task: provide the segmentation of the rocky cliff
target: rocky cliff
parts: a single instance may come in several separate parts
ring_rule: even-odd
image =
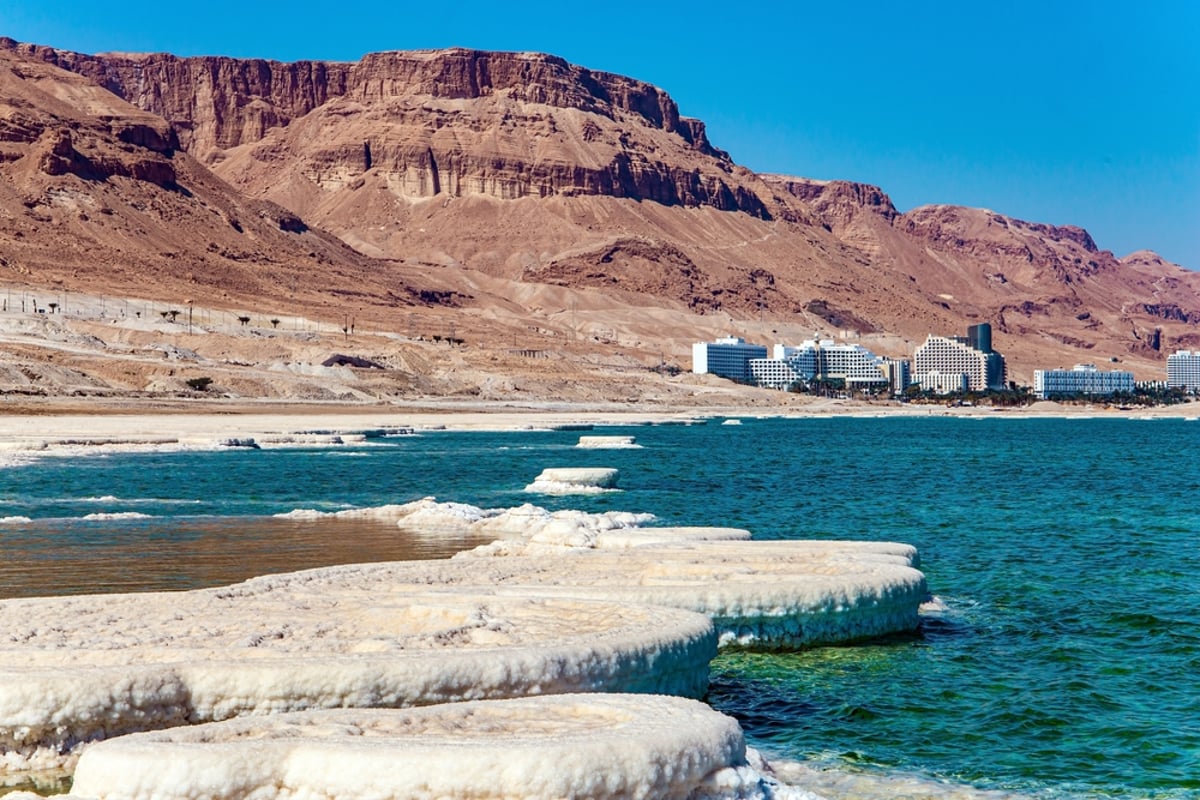
[[[371,168],[388,173],[406,196],[484,194],[504,199],[579,194],[615,196],[675,205],[705,205],[770,217],[767,206],[757,194],[729,175],[735,170],[728,155],[709,144],[701,121],[681,117],[676,103],[662,90],[641,81],[579,67],[553,56],[529,53],[493,53],[461,49],[370,54],[353,64],[305,61],[292,63],[212,57],[182,58],[169,55],[87,55],[6,41],[0,45],[83,75],[134,105],[169,120],[183,148],[209,164],[221,162],[230,150],[255,143],[319,108],[344,120],[372,110],[386,109],[386,128],[376,115],[374,132],[362,131],[361,140],[332,142],[311,156],[308,172],[321,184],[328,174],[351,180]],[[504,107],[494,122],[499,131],[533,127],[552,137],[586,145],[598,153],[602,142],[611,151],[585,165],[544,155],[536,148],[460,149],[455,137],[435,135],[442,128],[456,129],[463,118],[458,101],[479,101]],[[692,163],[683,165],[659,158],[607,129],[633,124],[659,135],[674,148],[693,151]],[[583,121],[559,132],[549,111],[572,112]]]
[[[12,47],[0,47],[0,280],[11,292],[13,285],[168,298],[175,304],[188,298],[241,307],[312,297],[301,276],[323,274],[330,282],[350,282],[363,297],[385,305],[420,305],[422,282],[391,279],[381,288],[375,276],[379,266],[327,233],[310,229],[297,215],[279,205],[243,197],[181,149],[175,129],[162,118],[133,106],[84,77],[23,56]]]

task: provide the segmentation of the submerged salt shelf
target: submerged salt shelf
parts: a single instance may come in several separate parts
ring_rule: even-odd
[[[590,494],[616,490],[618,470],[613,468],[548,468],[543,470],[533,482],[525,487],[525,492],[555,495],[572,494]]]
[[[636,436],[621,436],[609,435],[607,436],[581,436],[576,447],[583,449],[639,449],[643,446],[636,443]]]
[[[0,602],[0,772],[63,767],[82,743],[116,735],[254,714],[327,707],[396,707],[464,700],[585,691],[668,693],[699,697],[706,690],[709,661],[717,649],[711,622],[703,616],[672,609],[568,599],[523,598],[429,592],[429,587],[363,587],[352,569],[340,577],[326,570],[321,591],[311,591],[303,579],[279,582],[272,591],[247,592],[236,587],[186,592],[23,599]]]
[[[233,800],[237,798],[439,798],[657,798],[800,799],[814,796],[780,785],[750,766],[738,722],[698,702],[674,697],[617,695],[567,695],[554,697],[473,702],[400,710],[343,710],[293,713],[267,718],[244,718],[188,728],[123,737],[91,747],[79,761],[72,793],[78,797]]]

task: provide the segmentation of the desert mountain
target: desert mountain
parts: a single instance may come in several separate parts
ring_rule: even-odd
[[[536,330],[557,349],[586,342],[645,361],[672,356],[685,367],[691,340],[733,330],[758,341],[794,340],[818,333],[850,333],[883,354],[904,355],[928,333],[957,334],[973,321],[990,320],[1014,378],[1028,382],[1035,368],[1120,358],[1144,377],[1160,377],[1167,351],[1200,345],[1200,279],[1144,250],[1120,260],[1079,228],[1025,222],[981,209],[931,205],[900,213],[881,189],[856,183],[753,174],[708,140],[702,123],[683,117],[667,93],[641,81],[585,69],[549,55],[461,50],[377,53],[350,64],[115,54],[85,55],[3,40],[2,147],[0,254],[25,280],[177,297],[214,289],[204,297],[231,307],[257,296],[336,319],[349,301],[364,319],[416,313],[458,320],[459,330],[502,341]]]

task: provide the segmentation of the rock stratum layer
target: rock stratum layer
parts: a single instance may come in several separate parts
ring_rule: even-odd
[[[901,213],[882,189],[865,184],[754,174],[709,142],[702,122],[685,118],[665,91],[642,81],[583,68],[549,55],[456,50],[374,53],[352,63],[114,54],[86,55],[0,39],[5,101],[0,118],[0,267],[27,284],[113,292],[136,286],[149,298],[186,296],[231,308],[254,302],[331,319],[397,327],[396,309],[454,338],[515,343],[518,352],[618,353],[636,363],[686,362],[690,342],[733,330],[763,342],[848,333],[881,354],[905,356],[930,333],[953,335],[975,321],[990,321],[1013,378],[1029,383],[1033,369],[1112,360],[1127,362],[1141,378],[1162,378],[1164,356],[1174,348],[1200,346],[1200,278],[1145,251],[1118,258],[1078,227],[1027,222],[986,210],[934,204]]]
[[[308,158],[303,170],[317,185],[344,185],[372,169],[386,173],[407,196],[482,194],[504,199],[579,194],[614,196],[679,205],[704,205],[769,217],[761,198],[728,176],[734,169],[728,155],[709,144],[701,121],[681,117],[676,104],[664,91],[641,81],[571,65],[558,57],[531,53],[493,53],[462,49],[368,54],[359,63],[278,62],[224,58],[180,58],[165,54],[141,56],[91,56],[33,47],[30,54],[86,76],[118,96],[169,121],[186,149],[205,160],[218,161],[230,150],[261,141],[316,110],[334,120],[323,127],[320,148]],[[690,165],[662,160],[622,139],[624,127],[633,124],[696,154]],[[270,147],[255,149],[253,158],[271,163],[279,150]],[[539,158],[526,159],[526,138],[538,139]],[[475,133],[474,147],[463,148],[463,136]],[[372,130],[360,131],[348,122],[363,122]]]

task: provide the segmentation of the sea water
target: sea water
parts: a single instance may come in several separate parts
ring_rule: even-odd
[[[1010,418],[1001,413],[986,418],[884,418],[744,419],[742,425],[668,425],[599,429],[597,433],[636,436],[643,449],[576,449],[579,431],[435,432],[318,449],[122,454],[42,459],[0,471],[0,562],[0,596],[186,588],[227,583],[257,574],[356,561],[441,557],[477,543],[445,531],[410,532],[377,522],[309,522],[272,517],[301,507],[325,511],[406,502],[426,496],[496,509],[533,502],[549,509],[652,512],[661,524],[745,527],[758,539],[841,538],[902,541],[918,546],[934,598],[917,634],[874,643],[785,654],[723,654],[715,661],[709,703],[739,719],[750,742],[776,761],[804,761],[829,797],[949,797],[991,792],[1038,798],[1200,798],[1200,423],[1172,420]],[[611,467],[619,469],[618,491],[586,496],[541,496],[523,490],[546,467]]]

